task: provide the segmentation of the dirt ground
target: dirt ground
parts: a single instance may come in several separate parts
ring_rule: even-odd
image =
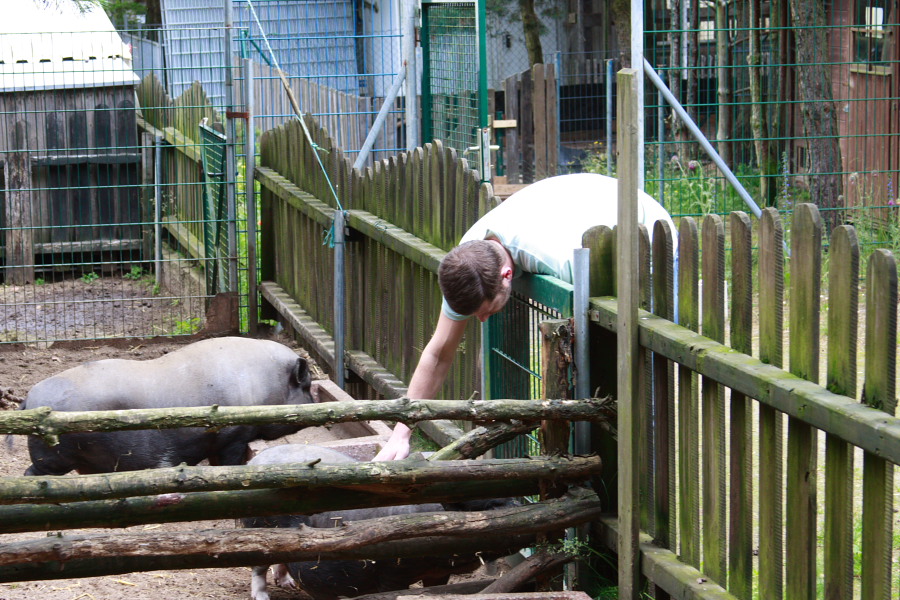
[[[249,598],[250,567],[240,568],[150,572],[81,579],[10,583],[0,584],[0,600],[103,600],[107,599],[154,600],[173,598],[188,598],[228,600]],[[59,343],[47,348],[19,345],[0,345],[0,389],[5,404],[25,396],[30,388],[40,380],[86,361],[110,358],[152,359],[171,351],[192,340],[181,338],[156,340],[124,340],[109,344],[97,342]],[[24,438],[19,437],[10,450],[4,443],[0,455],[0,476],[20,476],[30,463]],[[145,525],[101,532],[157,530],[172,531],[200,528],[234,528],[233,519],[192,523]],[[297,435],[310,443],[320,443],[336,439],[334,432],[321,428],[309,428]],[[41,532],[0,535],[0,543],[38,539],[46,535]],[[273,600],[307,597],[300,592],[277,589],[270,581],[269,591]],[[72,533],[98,533],[98,530],[73,530]]]

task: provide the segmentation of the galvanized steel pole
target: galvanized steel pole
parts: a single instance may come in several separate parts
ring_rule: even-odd
[[[589,325],[588,315],[590,284],[589,278],[590,272],[590,250],[586,248],[574,249],[574,289],[573,308],[575,327],[574,354],[576,375],[575,380],[575,398],[580,399],[590,397],[590,372],[589,339],[588,333]],[[576,421],[574,427],[574,448],[575,454],[586,454],[590,452],[590,423],[582,421]]]
[[[234,145],[236,141],[236,135],[234,118],[228,114],[234,111],[234,87],[232,67],[233,25],[233,0],[224,0],[224,33],[225,91],[226,133],[225,158],[226,170],[224,181],[226,193],[228,228],[229,285],[228,290],[234,292],[238,292],[237,259],[236,202],[236,166]]]
[[[254,93],[253,60],[246,57],[243,61],[243,90],[244,110],[246,114],[245,143],[245,185],[247,220],[247,253],[248,275],[248,330],[251,335],[256,334],[258,327],[258,296],[257,273],[257,211],[255,191],[255,154]]]
[[[344,267],[345,213],[339,208],[334,211],[334,220],[333,224],[334,232],[334,332],[334,355],[333,364],[334,376],[336,385],[343,389],[345,384],[344,348],[345,344],[345,271]]]
[[[417,0],[404,0],[402,20],[403,26],[403,68],[405,72],[406,88],[405,114],[406,120],[406,148],[411,151],[419,145],[418,110],[418,71],[416,51],[416,16]]]

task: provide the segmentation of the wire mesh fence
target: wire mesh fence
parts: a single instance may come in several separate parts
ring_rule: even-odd
[[[47,342],[64,340],[192,334],[209,325],[208,310],[219,294],[230,295],[225,311],[232,312],[237,297],[238,327],[247,327],[249,305],[248,220],[259,218],[246,212],[244,84],[243,58],[254,59],[256,132],[296,118],[281,84],[284,75],[304,111],[317,117],[351,155],[359,150],[400,67],[399,18],[392,3],[383,7],[343,2],[235,1],[232,29],[225,27],[225,6],[221,0],[173,0],[165,4],[162,25],[116,31],[100,8],[90,3],[28,3],[6,34],[0,25],[0,160],[3,164],[0,215],[0,342]],[[397,152],[404,134],[400,120],[401,96],[376,142],[369,163]]]
[[[692,12],[649,10],[645,50],[648,59],[760,206],[775,206],[788,213],[796,203],[811,201],[821,207],[829,224],[854,223],[867,242],[895,244],[897,175],[900,138],[896,112],[891,109],[900,93],[897,71],[898,51],[888,40],[897,33],[897,2],[809,3],[802,14],[786,5],[764,5],[754,13],[752,3],[700,5]],[[648,85],[645,118],[647,137],[647,189],[675,215],[724,214],[734,209],[748,210],[654,89]]]

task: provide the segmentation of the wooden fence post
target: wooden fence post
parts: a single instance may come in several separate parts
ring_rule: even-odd
[[[617,267],[618,315],[617,339],[618,437],[619,446],[618,463],[619,478],[618,493],[618,528],[619,597],[623,600],[635,600],[640,596],[639,527],[639,463],[641,433],[638,429],[639,377],[643,370],[638,338],[637,308],[639,303],[638,274],[637,187],[638,179],[637,150],[641,142],[638,138],[637,89],[637,71],[623,68],[618,74],[618,145],[620,152],[618,199],[618,236]]]
[[[782,433],[784,416],[775,409],[761,403],[759,407],[759,465],[760,477],[759,496],[760,500],[759,511],[759,585],[761,598],[782,598],[784,558],[783,532],[784,492],[782,485],[784,442]],[[783,329],[784,267],[783,230],[780,215],[774,207],[764,209],[760,220],[759,291],[759,357],[761,361],[780,368],[783,361]]]
[[[831,391],[853,398],[857,398],[857,335],[859,299],[859,245],[855,230],[849,226],[843,225],[833,229],[829,254],[829,284],[827,384]],[[824,545],[824,592],[826,598],[853,598],[853,450],[850,444],[836,436],[828,434],[826,438]]]
[[[5,212],[7,230],[6,235],[6,282],[18,285],[34,282],[34,262],[31,200],[32,188],[31,166],[27,146],[27,125],[25,121],[18,121],[15,125],[14,141],[16,150],[10,154],[6,164],[6,179],[8,191]]]
[[[898,277],[895,259],[889,250],[878,249],[870,256],[867,269],[866,304],[865,372],[862,401],[869,406],[881,409],[890,416],[896,413],[896,385]],[[865,600],[891,597],[892,535],[894,482],[894,468],[888,461],[865,452],[863,460],[862,546],[870,557],[863,561],[861,577],[861,598]]]
[[[817,435],[813,427],[795,418],[788,418],[788,450],[786,488],[787,507],[786,516],[786,597],[791,599],[812,598],[816,597]],[[793,374],[813,382],[818,382],[819,338],[822,220],[815,205],[801,204],[795,208],[792,229],[790,329],[791,336],[789,369]]]

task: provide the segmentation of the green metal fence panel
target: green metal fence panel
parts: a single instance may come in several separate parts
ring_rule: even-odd
[[[229,285],[225,261],[228,255],[227,238],[226,179],[226,136],[201,122],[199,129],[199,138],[202,145],[201,150],[204,176],[203,222],[205,259],[204,266],[208,295],[228,291]]]
[[[481,130],[488,125],[487,76],[487,64],[485,48],[484,0],[470,1],[426,1],[422,2],[422,30],[423,68],[422,87],[423,139],[426,143],[437,138],[469,160],[470,165],[482,172],[478,158],[482,141]]]
[[[514,281],[514,290],[505,308],[485,322],[482,328],[482,342],[485,370],[484,392],[487,399],[538,399],[542,397],[543,387],[541,372],[541,336],[539,325],[541,321],[571,317],[573,289],[571,285],[553,277],[527,274]],[[529,433],[494,449],[496,457],[518,457],[539,453],[539,446],[534,436]]]

